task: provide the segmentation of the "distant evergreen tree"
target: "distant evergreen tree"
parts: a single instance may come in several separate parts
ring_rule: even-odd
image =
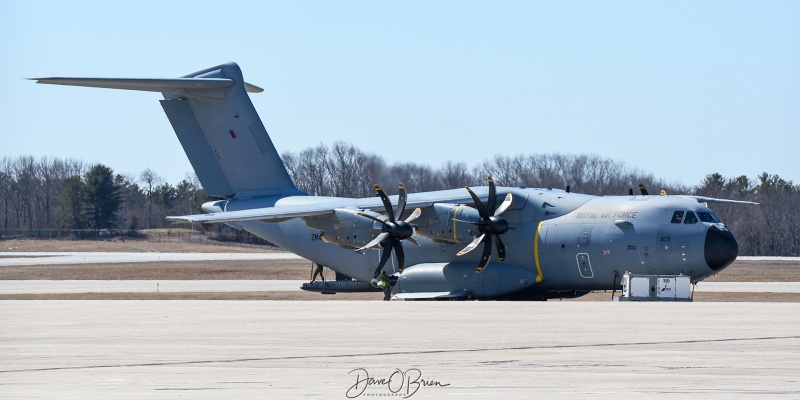
[[[116,220],[116,214],[122,203],[121,189],[118,183],[115,181],[113,172],[110,168],[100,164],[96,164],[86,173],[84,183],[84,191],[85,205],[84,210],[85,220],[89,228],[94,229],[106,229],[114,227]]]
[[[61,192],[60,204],[63,228],[79,230],[84,228],[83,208],[84,196],[84,185],[81,177],[77,175],[65,179]]]
[[[138,232],[139,226],[139,222],[138,217],[134,215],[135,216],[132,216],[128,225],[128,230],[129,234],[135,234]]]
[[[153,194],[157,204],[168,210],[173,208],[177,200],[178,194],[177,189],[168,183],[164,183],[156,188]]]

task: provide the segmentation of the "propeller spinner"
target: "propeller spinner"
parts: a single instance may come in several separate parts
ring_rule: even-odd
[[[399,197],[396,211],[394,210],[385,192],[376,184],[375,189],[382,201],[386,212],[386,216],[375,217],[365,213],[357,213],[357,214],[381,223],[382,225],[382,232],[366,245],[356,250],[358,252],[362,252],[367,249],[374,247],[380,244],[383,250],[379,264],[375,271],[374,275],[377,276],[383,268],[391,256],[393,250],[397,257],[398,261],[398,273],[402,273],[405,263],[405,259],[401,241],[405,239],[419,246],[419,243],[411,237],[415,229],[409,224],[420,216],[421,211],[418,207],[409,217],[404,220],[399,220],[405,209],[407,198],[407,194],[403,184],[399,183]]]
[[[473,200],[480,217],[480,222],[470,222],[477,226],[481,235],[477,237],[467,246],[456,255],[461,256],[475,249],[481,242],[484,243],[483,253],[477,268],[477,273],[480,273],[488,263],[492,252],[491,243],[493,238],[498,254],[498,261],[502,262],[505,258],[506,254],[506,250],[500,236],[508,230],[509,226],[506,220],[500,217],[508,208],[511,204],[513,200],[511,193],[508,193],[500,206],[496,208],[496,188],[491,176],[488,177],[489,189],[489,193],[486,206],[468,186],[466,188]]]

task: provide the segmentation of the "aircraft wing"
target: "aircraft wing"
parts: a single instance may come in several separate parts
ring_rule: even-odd
[[[701,196],[687,195],[679,195],[678,197],[693,199],[700,203],[706,203],[729,204],[739,204],[760,205],[760,203],[755,202],[735,200],[725,199],[720,199]]]
[[[363,199],[328,198],[321,201],[299,204],[277,205],[273,207],[256,208],[238,211],[231,211],[203,214],[167,217],[167,220],[206,223],[227,223],[241,221],[259,220],[271,222],[281,222],[289,219],[331,214],[337,209],[371,210],[381,213],[385,212],[383,204],[377,196]],[[440,191],[415,194],[409,194],[406,209],[410,214],[415,208],[429,208],[435,203],[449,203],[472,204],[474,200],[462,189]],[[480,188],[476,188],[476,193],[483,200],[489,194]],[[389,196],[391,204],[397,204],[397,196]],[[301,196],[301,200],[307,199]]]

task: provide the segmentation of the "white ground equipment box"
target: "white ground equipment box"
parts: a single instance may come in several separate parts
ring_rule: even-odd
[[[689,277],[681,275],[676,276],[672,275],[638,275],[627,272],[623,275],[621,283],[622,287],[622,296],[618,299],[621,301],[692,301],[692,285]]]

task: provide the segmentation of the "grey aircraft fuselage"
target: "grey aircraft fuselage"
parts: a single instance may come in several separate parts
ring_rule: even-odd
[[[517,266],[531,272],[534,284],[517,294],[523,297],[540,298],[568,296],[569,292],[619,289],[619,278],[627,271],[638,274],[688,275],[694,283],[718,273],[736,258],[737,246],[732,234],[721,224],[711,210],[693,199],[667,196],[595,196],[567,192],[557,189],[501,188],[496,191],[499,198],[511,192],[515,201],[503,215],[510,225],[509,231],[502,235],[508,254],[503,263],[493,262],[480,274],[487,274],[493,269]],[[302,218],[279,223],[248,221],[236,222],[246,230],[297,254],[360,280],[368,281],[379,260],[379,251],[368,251],[365,256],[347,248],[341,248],[324,240],[326,233],[309,227]],[[471,223],[451,219],[455,232],[464,226],[469,234],[451,243],[442,243],[421,235],[418,227],[415,237],[421,246],[404,245],[407,268],[404,274],[413,273],[415,264],[463,262],[472,274],[479,257],[478,251],[456,258],[456,253],[478,233]],[[251,200],[240,201],[232,200],[224,202],[225,211],[244,210],[264,206]],[[274,202],[274,206],[314,202],[314,197],[303,196],[282,198]],[[364,244],[382,231],[375,225],[371,235],[351,244],[353,248]],[[691,212],[695,217],[674,220],[676,212],[686,216]],[[486,187],[473,189],[483,197],[488,191]],[[437,197],[436,191],[417,195]],[[395,272],[397,267],[390,265],[384,268]],[[416,195],[411,193],[408,200],[412,203]],[[320,198],[319,202],[329,202],[331,198]],[[356,199],[340,199],[346,203]],[[208,211],[222,211],[212,207]],[[447,191],[458,192],[465,189]]]
[[[308,196],[294,185],[248,95],[263,90],[244,81],[238,64],[225,62],[178,78],[37,78],[38,83],[161,92],[161,104],[207,195],[223,199],[202,205],[207,214],[170,217],[175,220],[207,223],[224,223],[250,232],[287,250],[363,282],[370,281],[377,275],[376,266],[390,273],[399,272],[403,253],[405,269],[399,275],[393,292],[400,298],[500,298],[541,299],[578,296],[592,290],[610,290],[620,287],[620,277],[627,271],[639,274],[673,275],[682,274],[697,282],[724,269],[737,258],[738,246],[733,235],[703,203],[734,201],[688,196],[592,196],[555,189],[495,188],[490,178],[488,187],[454,189],[422,193],[402,194],[389,198],[376,188],[381,198],[354,199]],[[483,243],[482,251],[464,252]]]

